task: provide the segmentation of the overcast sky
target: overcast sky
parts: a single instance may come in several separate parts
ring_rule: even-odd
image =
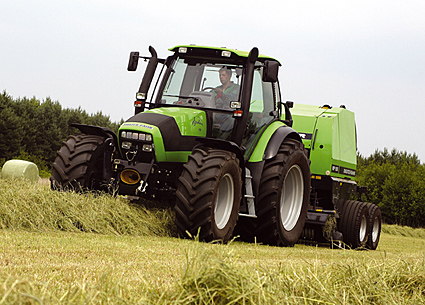
[[[34,96],[43,101],[47,96],[69,109],[80,107],[91,114],[100,110],[114,121],[130,117],[134,112],[133,103],[143,72],[139,65],[138,72],[128,72],[126,68],[130,51],[140,51],[142,55],[149,55],[148,48],[151,44],[162,58],[170,55],[168,48],[181,44],[221,46],[249,51],[253,47],[259,47],[260,53],[280,59],[282,65],[279,76],[283,99],[305,104],[338,106],[342,104],[356,113],[359,152],[365,157],[385,147],[417,154],[423,164],[425,160],[424,125],[425,99],[425,1],[370,0],[366,1],[290,1],[286,0],[242,1],[157,0],[153,1],[99,0],[0,0],[0,90],[4,90],[14,98]]]

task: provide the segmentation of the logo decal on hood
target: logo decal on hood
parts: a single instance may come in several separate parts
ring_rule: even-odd
[[[194,117],[192,123],[192,125],[196,127],[198,125],[204,126],[203,125],[203,124],[201,120],[202,119],[198,119],[198,121],[196,117]]]

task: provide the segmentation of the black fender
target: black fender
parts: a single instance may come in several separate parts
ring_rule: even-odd
[[[83,134],[90,135],[94,135],[101,136],[107,138],[112,138],[113,140],[115,145],[117,145],[118,141],[118,139],[114,132],[108,128],[91,125],[80,124],[76,123],[72,123],[71,126],[76,128],[80,130]]]
[[[280,146],[284,141],[287,138],[291,138],[299,141],[302,142],[302,140],[300,136],[295,130],[290,127],[284,126],[282,126],[277,129],[274,133],[270,139],[265,151],[263,160],[267,160],[270,159],[276,156]]]
[[[264,153],[263,160],[259,162],[251,162],[246,165],[251,170],[253,193],[256,199],[258,195],[260,182],[264,166],[266,160],[270,159],[276,156],[281,145],[286,138],[290,138],[295,139],[302,142],[302,140],[298,133],[293,129],[286,126],[282,126],[275,130],[268,143]]]
[[[245,168],[244,153],[244,149],[240,147],[240,146],[233,142],[220,139],[212,138],[196,138],[197,143],[198,142],[202,144],[201,145],[228,151],[235,153],[237,158],[239,159],[239,163],[242,170],[243,178],[245,177]]]

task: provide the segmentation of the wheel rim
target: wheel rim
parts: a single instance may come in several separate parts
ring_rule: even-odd
[[[366,238],[367,226],[368,223],[366,215],[363,215],[361,219],[359,234],[359,238],[360,242],[363,242],[365,239]]]
[[[223,229],[227,224],[230,218],[232,211],[233,207],[234,191],[234,184],[233,179],[231,175],[227,173],[221,179],[218,186],[215,203],[214,216],[215,222],[218,229]]]
[[[372,230],[371,239],[372,237],[372,242],[375,243],[377,241],[379,233],[380,226],[379,219],[377,218],[375,218],[373,223]]]
[[[281,197],[280,204],[280,214],[281,222],[283,227],[286,231],[290,231],[294,228],[298,221],[300,216],[303,204],[304,184],[303,175],[301,169],[298,165],[293,165],[289,170],[284,180],[283,184]]]

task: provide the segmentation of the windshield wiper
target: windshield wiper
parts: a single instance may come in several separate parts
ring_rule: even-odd
[[[172,95],[164,94],[163,96],[173,97],[185,99],[192,99],[196,101],[197,101],[201,100],[197,97],[191,96],[186,96]]]

